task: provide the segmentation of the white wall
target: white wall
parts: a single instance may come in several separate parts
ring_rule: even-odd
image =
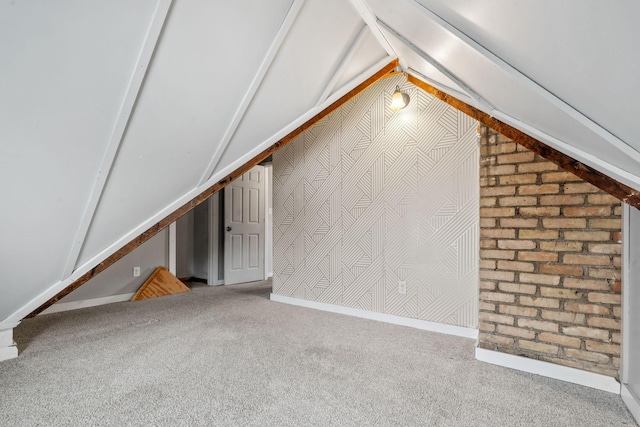
[[[273,155],[273,205],[274,273],[273,290],[274,294],[466,327],[476,327],[478,308],[478,271],[479,171],[477,122],[406,82],[401,75],[379,82]],[[389,109],[390,98],[397,84],[411,95],[409,107],[395,114]],[[399,281],[406,281],[407,294],[398,293]]]
[[[59,301],[59,304],[132,293],[136,292],[143,283],[158,266],[168,267],[168,230],[165,229],[114,264],[90,280],[78,289]],[[140,267],[141,273],[139,277],[133,277],[133,267]]]
[[[625,208],[624,215],[625,239],[624,245],[623,290],[624,295],[623,304],[624,315],[623,320],[623,356],[622,360],[623,370],[622,381],[631,393],[626,400],[637,419],[640,423],[640,210],[624,204]]]

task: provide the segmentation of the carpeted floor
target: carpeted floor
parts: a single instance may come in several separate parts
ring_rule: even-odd
[[[610,426],[637,425],[616,395],[474,361],[472,340],[270,302],[270,282],[223,287],[194,286],[193,292],[134,303],[122,303],[42,316],[24,322],[14,331],[21,357],[0,364],[0,425],[5,426],[302,426],[309,425],[328,426]]]

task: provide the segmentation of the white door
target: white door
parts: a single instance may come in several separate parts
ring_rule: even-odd
[[[224,202],[225,216],[224,230],[225,235],[224,258],[224,285],[261,280],[264,280],[265,218],[265,175],[263,166],[256,166],[233,182],[224,189],[225,198]]]
[[[624,236],[623,241],[623,334],[622,344],[623,348],[622,367],[622,388],[621,392],[623,399],[636,419],[640,424],[640,211],[623,203],[624,208],[623,219]]]

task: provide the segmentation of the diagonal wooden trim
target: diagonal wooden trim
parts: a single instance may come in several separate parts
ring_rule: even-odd
[[[477,120],[539,155],[617,198],[623,202],[640,209],[640,192],[620,182],[593,168],[582,163],[513,127],[442,91],[414,76],[409,74],[407,78],[412,83],[426,92],[431,94],[462,112]]]
[[[141,245],[152,237],[219,191],[231,182],[289,143],[298,136],[335,111],[363,91],[394,70],[398,65],[398,60],[394,59],[356,87],[341,97],[283,138],[216,183],[132,240],[110,256],[73,282],[35,310],[29,314],[26,318],[34,317],[70,293]]]

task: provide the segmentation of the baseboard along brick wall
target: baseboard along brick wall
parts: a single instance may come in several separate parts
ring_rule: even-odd
[[[484,126],[480,126],[481,141],[480,190],[480,279],[479,347],[554,363],[610,376],[617,377],[620,362],[621,288],[621,203],[613,197],[514,142]]]

